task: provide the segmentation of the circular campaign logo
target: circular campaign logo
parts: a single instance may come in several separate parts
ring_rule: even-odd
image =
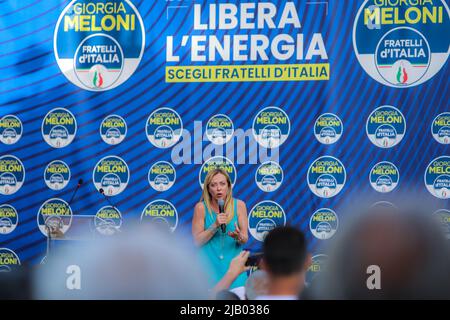
[[[272,161],[268,161],[260,165],[256,171],[255,176],[255,180],[257,185],[262,191],[267,192],[272,192],[278,189],[281,185],[283,181],[283,171],[281,167],[278,163]]]
[[[92,91],[104,91],[112,89],[125,82],[136,70],[143,56],[145,44],[145,28],[141,17],[135,6],[128,0],[110,0],[106,2],[102,0],[73,0],[65,7],[58,20],[54,34],[54,52],[59,67],[68,80],[80,88]]]
[[[337,116],[331,113],[326,113],[319,116],[316,121],[314,125],[314,132],[315,136],[320,143],[325,144],[332,144],[336,142],[341,138],[343,131],[343,125],[341,119]]]
[[[433,120],[431,128],[432,135],[436,141],[437,141],[442,144],[450,144],[450,112],[445,112],[440,114]]]
[[[441,156],[431,161],[429,165],[427,166],[424,177],[426,187],[429,192],[434,196],[441,199],[446,199],[450,198],[450,156]]]
[[[46,184],[50,189],[55,190],[60,190],[66,187],[70,180],[71,175],[70,170],[68,166],[65,162],[59,160],[55,160],[48,164],[44,172],[44,179]]]
[[[23,127],[21,122],[19,118],[13,115],[6,115],[0,119],[0,141],[5,144],[9,145],[14,144],[19,141],[23,133]]]
[[[289,136],[290,130],[290,120],[287,114],[281,109],[277,107],[270,106],[263,109],[258,113],[254,119],[252,129],[255,140],[264,148],[276,148],[283,144]]]
[[[171,188],[174,184],[176,180],[176,171],[174,167],[168,162],[164,161],[160,161],[152,165],[148,173],[148,180],[150,185],[154,190],[159,191],[166,191]]]
[[[318,254],[312,257],[312,262],[306,274],[306,277],[305,281],[307,285],[310,285],[314,278],[324,271],[324,267],[325,267],[327,263],[329,258],[328,255],[322,254]]]
[[[398,185],[399,179],[399,171],[395,165],[387,161],[383,161],[376,164],[371,170],[369,176],[370,185],[378,192],[383,193],[387,193],[392,191]]]
[[[278,203],[271,201],[262,201],[255,205],[251,210],[248,219],[249,230],[251,234],[256,240],[260,241],[264,241],[264,239],[271,230],[278,226],[284,226],[286,223],[286,217],[285,213],[283,209]]]
[[[120,228],[122,224],[122,217],[120,212],[117,208],[110,206],[105,206],[98,210],[95,216],[94,223],[96,229],[98,233],[102,235],[109,236],[117,233]]]
[[[62,108],[56,108],[47,113],[43,120],[41,129],[44,140],[51,146],[54,148],[61,148],[65,147],[71,143],[74,139],[77,131],[77,124],[76,120],[74,116],[71,112],[66,109]]]
[[[0,194],[7,195],[13,194],[19,190],[22,186],[24,182],[25,178],[25,168],[22,163],[17,157],[10,155],[6,155],[1,157],[0,158]]]
[[[0,205],[0,234],[8,234],[14,231],[18,223],[18,214],[16,210],[13,206],[6,204],[2,204],[4,205]]]
[[[450,239],[450,211],[445,209],[442,209],[438,210],[433,214],[438,220],[442,227],[442,230],[447,239]]]
[[[17,267],[21,265],[20,259],[19,258],[15,252],[9,249],[5,248],[0,248],[0,272],[9,272],[13,270]]]
[[[127,132],[127,126],[125,120],[121,117],[117,115],[108,115],[102,122],[100,126],[100,135],[104,142],[111,145],[115,145],[121,143],[125,139]]]
[[[336,214],[333,210],[326,208],[322,208],[313,213],[310,219],[310,225],[309,223],[311,233],[317,238],[323,240],[329,239],[336,233],[338,226],[338,218]]]
[[[311,191],[317,196],[323,198],[330,198],[338,194],[344,186],[346,181],[346,171],[342,163],[336,158],[329,156],[322,156],[315,160],[308,169],[307,178],[308,185]]]
[[[130,176],[130,172],[128,166],[124,160],[119,157],[115,156],[108,156],[101,159],[96,165],[93,172],[93,181],[95,186],[98,190],[103,189],[105,195],[110,196],[114,196],[119,194],[127,187],[129,180]]]
[[[370,140],[375,146],[383,148],[391,148],[398,144],[404,137],[406,130],[406,123],[405,118],[401,112],[397,108],[390,106],[382,106],[375,109],[368,117],[366,125],[366,132]]]
[[[445,0],[402,0],[366,0],[360,8],[354,23],[353,32],[353,47],[359,62],[365,71],[374,79],[380,83],[395,88],[406,88],[415,86],[423,83],[435,76],[445,64],[449,55],[449,38],[447,34],[450,27],[450,12]]]
[[[165,200],[159,199],[151,202],[145,207],[141,215],[141,221],[148,222],[155,224],[166,226],[172,231],[176,229],[178,222],[178,214],[176,209],[174,205],[170,202]]]
[[[221,169],[228,173],[233,187],[236,181],[237,175],[236,169],[232,161],[225,157],[221,156],[217,156],[211,158],[204,162],[200,170],[199,175],[199,182],[201,187],[203,188],[204,182],[206,177],[209,172],[217,168]]]
[[[234,131],[234,127],[233,123],[229,117],[223,114],[219,114],[210,118],[206,126],[206,135],[209,140],[214,144],[218,145],[222,145],[230,141],[233,135]]]
[[[44,235],[47,235],[47,230],[57,230],[63,234],[68,230],[71,224],[72,220],[72,210],[66,201],[58,198],[53,198],[44,202],[39,209],[37,216],[37,223],[40,230]]]
[[[147,120],[146,125],[146,132],[148,140],[157,148],[167,148],[171,147],[178,142],[182,134],[183,127],[182,120],[178,113],[172,109],[164,107],[156,110],[151,113]]]

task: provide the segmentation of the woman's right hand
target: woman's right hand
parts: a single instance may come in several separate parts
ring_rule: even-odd
[[[227,214],[225,213],[219,213],[221,214],[217,214],[215,224],[216,227],[218,227],[223,224],[227,224]]]

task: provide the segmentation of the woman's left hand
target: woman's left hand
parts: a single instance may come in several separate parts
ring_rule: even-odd
[[[229,230],[228,235],[233,238],[237,241],[239,242],[243,242],[244,238],[242,234],[241,235],[241,231],[238,226],[236,222],[235,223],[235,231],[231,232]]]

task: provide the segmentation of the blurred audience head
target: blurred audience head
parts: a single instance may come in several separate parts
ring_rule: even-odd
[[[174,235],[166,228],[153,225],[137,225],[119,235],[98,241],[70,250],[57,250],[36,273],[34,284],[36,298],[41,299],[185,299],[206,299],[208,286],[206,282],[202,266],[197,260],[194,248],[184,245],[187,241]],[[70,290],[71,281],[78,281],[72,274],[73,270],[77,271],[79,266],[81,290]],[[76,268],[68,269],[72,265]]]
[[[27,300],[33,298],[32,293],[32,271],[30,267],[23,265],[6,272],[0,272],[0,300]]]
[[[303,288],[305,280],[305,275],[311,260],[311,256],[307,252],[307,245],[305,237],[301,231],[289,226],[278,227],[269,232],[263,243],[263,258],[261,264],[262,269],[267,272],[269,280],[269,295],[298,295]]]
[[[398,208],[393,206],[374,206],[368,209],[359,209],[359,213],[352,216],[353,221],[346,221],[346,226],[334,240],[332,245],[329,249],[329,259],[324,271],[314,282],[308,293],[308,298],[319,299],[417,299],[450,298],[450,278],[447,273],[450,269],[448,244],[441,228],[433,217],[428,206],[411,203],[406,206],[402,205]]]

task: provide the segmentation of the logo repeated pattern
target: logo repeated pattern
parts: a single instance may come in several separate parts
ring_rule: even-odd
[[[0,114],[0,242],[18,239],[33,223],[39,238],[46,237],[50,229],[58,229],[63,235],[71,228],[76,209],[88,210],[94,218],[94,231],[101,236],[114,236],[133,216],[127,217],[127,211],[140,213],[140,223],[160,224],[174,231],[189,224],[191,207],[186,209],[184,202],[194,205],[201,195],[196,180],[202,188],[207,174],[215,168],[223,168],[230,176],[236,197],[242,197],[252,209],[248,211],[248,227],[251,245],[257,246],[274,227],[301,222],[315,250],[316,243],[330,241],[339,231],[340,210],[332,208],[348,194],[347,189],[367,186],[380,200],[376,205],[395,206],[382,197],[407,189],[406,177],[412,172],[402,159],[411,156],[410,148],[423,155],[425,160],[412,159],[420,172],[421,184],[442,207],[434,213],[449,238],[450,157],[446,148],[450,143],[450,114],[445,101],[446,93],[437,89],[440,79],[447,82],[449,46],[449,9],[445,0],[415,1],[362,0],[349,6],[353,9],[352,35],[354,56],[330,60],[333,84],[337,85],[337,96],[327,90],[331,82],[322,82],[323,90],[303,83],[300,90],[288,81],[277,84],[273,81],[265,86],[254,79],[237,84],[200,84],[186,85],[165,83],[162,75],[168,59],[162,29],[167,23],[162,20],[147,30],[141,13],[149,12],[149,3],[129,0],[72,0],[57,15],[52,30],[54,55],[62,76],[51,86],[41,78],[35,78],[36,88],[40,83],[53,93],[42,94],[39,90],[19,106],[6,85],[5,111]],[[249,157],[264,150],[270,154],[279,149],[280,158],[262,157],[255,163],[242,165],[227,155],[212,153],[194,164],[181,165],[167,156],[189,138],[189,131],[199,118],[206,135],[202,143],[215,148],[226,148],[247,129]],[[85,175],[93,175],[89,187],[117,200],[120,209],[104,203],[101,195],[88,196],[81,194],[83,200],[67,201],[74,190],[73,181]],[[310,60],[312,51],[325,58],[323,40],[298,34],[294,57]],[[21,264],[22,250],[0,248],[0,271],[9,271]],[[328,256],[316,254],[307,276],[309,282],[322,269]],[[249,56],[262,58],[266,64],[273,64],[258,45]],[[172,14],[181,10],[165,11],[164,18],[174,23]],[[329,10],[342,14],[340,6],[329,3]],[[192,152],[182,156],[196,158],[198,151],[194,145]],[[280,64],[278,72],[295,72]],[[426,108],[417,111],[416,97]],[[291,43],[286,43],[280,50],[291,51]],[[304,1],[293,1],[298,9],[305,5]],[[340,80],[334,70],[339,70],[344,74]],[[320,67],[310,65],[309,74]],[[303,24],[311,23],[312,16],[308,16]],[[439,91],[435,98],[426,92]],[[365,149],[362,157],[355,149]],[[208,59],[197,64],[208,66]],[[184,39],[181,32],[179,36],[183,48]],[[225,54],[222,62],[230,63]],[[196,50],[201,51],[202,45],[198,43]],[[193,143],[200,139],[194,135]]]

